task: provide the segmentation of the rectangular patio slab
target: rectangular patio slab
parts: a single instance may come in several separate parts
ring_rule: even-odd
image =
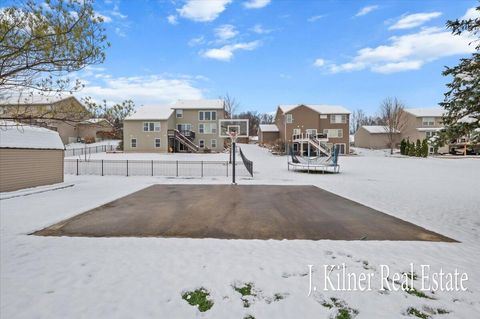
[[[200,238],[241,239],[301,239],[318,240],[322,239],[343,240],[386,240],[439,241],[454,242],[454,240],[426,229],[313,186],[243,185],[154,185],[58,223],[34,233],[35,235],[52,236],[125,237],[177,237]]]

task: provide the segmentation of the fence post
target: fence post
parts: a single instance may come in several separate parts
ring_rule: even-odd
[[[102,158],[101,163],[101,176],[104,176],[104,161]]]
[[[152,159],[151,164],[151,176],[154,176],[154,162]]]
[[[176,175],[178,178],[178,172],[179,174],[178,170],[178,165],[179,167],[178,163],[179,164],[177,159],[176,164]]]
[[[129,169],[128,160],[126,160],[126,169],[127,169],[126,173],[127,173],[126,175],[128,178],[129,174]]]
[[[228,170],[228,167],[229,163],[227,160],[226,165],[227,168],[226,173],[226,177],[228,177],[229,168]]]
[[[203,179],[203,173],[204,175],[203,168],[203,164],[204,164],[202,159],[201,164],[201,176]]]
[[[79,160],[77,157],[76,162],[77,166],[76,167],[76,171],[77,175],[76,173],[77,177],[79,174]]]

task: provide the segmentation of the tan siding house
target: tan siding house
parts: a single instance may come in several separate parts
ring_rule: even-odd
[[[135,114],[126,118],[124,122],[124,151],[129,152],[197,152],[212,151],[216,152],[223,151],[224,147],[224,138],[219,136],[219,119],[225,119],[224,105],[222,100],[180,100],[171,106],[148,106],[140,108]]]
[[[113,126],[105,120],[93,119],[83,104],[78,101],[74,96],[69,96],[61,99],[38,97],[18,100],[13,99],[7,100],[0,100],[0,119],[14,120],[31,115],[33,118],[41,116],[43,119],[35,119],[29,120],[27,124],[44,127],[58,132],[64,144],[76,142],[80,139],[89,138],[97,138],[97,131],[113,131]]]
[[[64,147],[58,133],[44,128],[35,127],[24,125],[18,125],[13,122],[4,122],[0,131],[0,192],[5,192],[14,191],[20,189],[52,184],[64,182]]]
[[[269,144],[271,145],[275,143],[280,137],[279,129],[278,129],[277,125],[273,124],[260,124],[259,127],[257,135],[258,135],[258,140],[260,144]]]
[[[389,140],[387,132],[385,126],[361,126],[357,131],[354,136],[354,143],[356,147],[366,148],[373,149],[385,149],[389,148]],[[400,133],[397,133],[394,140],[395,148],[401,140]]]

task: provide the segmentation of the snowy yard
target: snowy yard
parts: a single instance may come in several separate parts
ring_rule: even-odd
[[[287,172],[287,158],[273,156],[255,145],[247,145],[243,147],[246,156],[254,162],[254,179],[238,178],[238,184],[313,185],[460,241],[455,243],[373,241],[241,240],[149,238],[86,238],[29,236],[30,233],[153,184],[230,184],[228,177],[193,178],[97,176],[66,176],[66,185],[75,184],[68,188],[1,200],[0,318],[243,318],[250,315],[256,318],[331,318],[344,311],[358,318],[399,318],[418,311],[436,318],[475,318],[480,312],[480,271],[478,264],[480,253],[480,201],[479,196],[480,160],[472,159],[410,158],[387,157],[381,152],[361,151],[359,156],[340,157],[341,173],[328,175]],[[380,291],[380,281],[373,280],[372,291],[337,291],[318,289],[309,296],[309,265],[313,265],[313,283],[323,288],[323,265],[344,263],[348,272],[381,274],[381,265],[388,265],[391,272],[407,272],[413,262],[416,274],[420,274],[420,264],[429,264],[431,272],[452,272],[457,269],[468,274],[467,291],[447,291],[425,292],[425,296],[400,290]],[[183,294],[203,287],[209,292],[213,305],[207,312],[201,312],[181,298]],[[122,160],[135,154],[100,154],[91,154],[92,158],[114,157]],[[226,157],[226,154],[189,155],[189,159],[200,156]],[[420,283],[417,279],[414,286],[419,290]],[[292,200],[302,200],[302,193]]]

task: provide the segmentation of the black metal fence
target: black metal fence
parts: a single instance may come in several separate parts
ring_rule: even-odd
[[[77,148],[67,149],[65,151],[65,157],[77,156],[81,156],[81,155],[97,153],[104,152],[113,151],[117,150],[115,145],[100,145],[98,146],[93,146],[81,148]]]
[[[94,175],[105,176],[109,175],[126,176],[157,176],[180,177],[198,177],[229,176],[231,167],[228,161],[170,161],[148,160],[89,160],[85,161],[80,159],[65,159],[65,164],[64,168],[65,174],[84,175]],[[245,166],[240,163],[236,165],[236,171],[238,176],[249,176],[251,174]]]
[[[246,169],[253,178],[253,162],[251,160],[247,159],[243,152],[242,151],[242,150],[239,146],[239,151],[245,167]]]

